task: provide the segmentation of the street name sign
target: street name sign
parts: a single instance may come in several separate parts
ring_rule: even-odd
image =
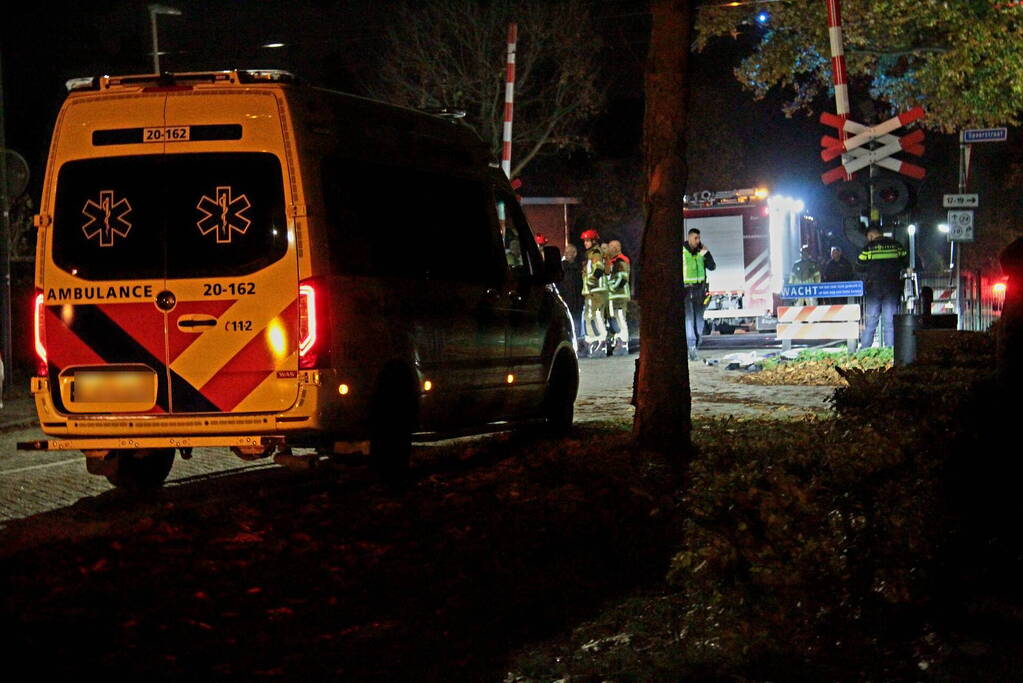
[[[976,129],[967,129],[963,131],[962,141],[966,143],[1003,142],[1007,140],[1007,128],[1003,127],[996,128]]]
[[[840,282],[802,283],[788,284],[784,285],[780,294],[780,299],[792,299],[826,297],[858,297],[863,295],[863,281],[842,281]]]
[[[974,212],[971,210],[949,210],[947,221],[949,226],[948,241],[969,242],[974,241]]]
[[[943,197],[943,208],[977,208],[979,205],[979,194],[945,194]]]

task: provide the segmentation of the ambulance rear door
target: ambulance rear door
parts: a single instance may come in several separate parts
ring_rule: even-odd
[[[45,245],[38,271],[42,288],[36,314],[47,357],[51,396],[58,411],[75,414],[136,413],[167,413],[170,409],[166,356],[165,313],[154,302],[165,286],[161,168],[164,145],[160,142],[144,144],[144,130],[163,130],[164,95],[134,94],[127,105],[124,98],[90,94],[70,98],[61,113],[54,136],[41,213],[52,215],[52,221],[43,221]]]
[[[285,133],[283,97],[271,89],[203,90],[168,94],[166,108],[166,128],[186,130],[184,142],[167,142],[163,175],[166,200],[166,284],[175,301],[167,317],[167,365],[177,383],[170,387],[172,413],[236,413],[282,411],[293,405],[298,395],[299,305],[298,263],[294,219],[296,203],[294,173]]]

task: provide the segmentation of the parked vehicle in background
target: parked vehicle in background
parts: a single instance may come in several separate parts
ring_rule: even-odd
[[[578,381],[572,323],[553,285],[562,273],[556,247],[543,260],[508,181],[488,163],[487,150],[473,132],[449,119],[298,84],[290,74],[274,71],[211,72],[75,79],[56,123],[40,207],[35,322],[39,375],[31,381],[43,431],[52,438],[19,447],[84,451],[89,471],[127,487],[159,486],[169,473],[176,451],[188,457],[193,447],[220,446],[248,459],[290,454],[291,446],[313,448],[322,453],[363,448],[383,474],[398,474],[408,465],[412,439],[541,419],[558,428],[570,426]]]

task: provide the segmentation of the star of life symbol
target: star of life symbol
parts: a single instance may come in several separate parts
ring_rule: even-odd
[[[126,238],[133,225],[124,218],[133,210],[127,199],[123,198],[115,200],[115,192],[111,190],[104,190],[100,192],[98,203],[91,199],[87,201],[82,210],[83,215],[89,219],[82,227],[84,233],[87,239],[91,240],[99,236],[100,247],[110,247],[114,245],[115,235]]]
[[[245,194],[232,198],[232,188],[228,186],[218,186],[216,190],[214,197],[204,195],[196,206],[204,215],[197,223],[197,227],[204,236],[215,231],[217,243],[230,243],[234,231],[244,235],[252,221],[243,214],[250,208],[251,204]]]

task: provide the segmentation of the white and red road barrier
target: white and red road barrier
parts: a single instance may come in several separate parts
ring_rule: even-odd
[[[517,34],[517,23],[510,23],[508,27],[506,79],[505,90],[505,101],[502,144],[502,154],[501,167],[507,177],[511,178],[511,158],[515,73]]]
[[[841,179],[851,180],[855,172],[867,166],[876,165],[918,179],[924,178],[925,170],[919,166],[891,158],[894,154],[903,151],[919,156],[923,153],[922,141],[924,133],[915,131],[901,139],[889,133],[926,115],[922,108],[916,107],[874,127],[868,127],[849,120],[848,76],[844,55],[840,0],[825,0],[827,14],[832,71],[836,103],[836,114],[822,114],[821,123],[835,127],[838,131],[838,139],[827,136],[822,137],[822,157],[826,162],[842,155],[842,165],[822,174],[822,180],[826,185]],[[875,149],[863,149],[862,146],[876,140],[881,144]]]
[[[859,337],[859,322],[861,318],[861,306],[854,304],[802,306],[778,307],[777,323],[776,339],[847,340]]]
[[[844,123],[849,114],[848,79],[844,53],[840,0],[825,0],[828,17],[828,26],[833,82],[835,92],[836,108],[837,117]],[[847,136],[843,126],[839,124],[838,131],[840,142],[845,140]],[[842,177],[847,180],[851,180],[851,176],[842,171]]]

